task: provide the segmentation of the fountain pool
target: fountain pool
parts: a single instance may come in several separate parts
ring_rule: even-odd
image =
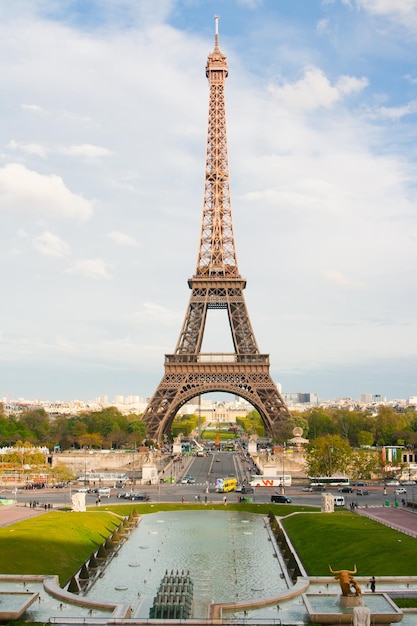
[[[85,596],[90,599],[104,598],[131,604],[134,617],[147,617],[155,595],[165,571],[189,571],[194,584],[194,618],[207,618],[210,602],[229,602],[275,596],[288,587],[283,572],[284,567],[270,538],[262,516],[234,511],[226,512],[208,509],[203,511],[161,512],[144,516],[128,540],[108,566],[103,577],[96,580]]]

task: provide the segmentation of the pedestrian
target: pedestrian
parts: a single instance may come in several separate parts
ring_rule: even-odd
[[[376,585],[376,581],[374,576],[372,576],[370,580],[370,584],[371,592],[374,593],[375,593]]]
[[[227,503],[227,497],[225,496],[224,495],[223,500],[224,505],[228,504]]]
[[[184,497],[183,495],[181,499],[182,503],[184,503]]]

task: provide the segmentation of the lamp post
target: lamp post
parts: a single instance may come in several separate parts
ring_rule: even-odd
[[[15,504],[17,504],[17,471],[15,468],[14,473],[15,481],[14,492],[15,500]]]
[[[85,446],[84,448],[84,485],[86,488],[87,484],[87,452]]]
[[[285,494],[285,460],[286,448],[286,444],[284,441],[283,447],[282,466],[282,494]]]

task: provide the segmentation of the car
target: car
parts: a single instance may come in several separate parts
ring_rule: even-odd
[[[272,495],[271,496],[271,502],[278,503],[291,503],[292,501],[292,499],[287,496],[279,494],[274,494]]]
[[[345,487],[340,487],[338,490],[339,493],[353,493],[353,488],[349,486],[343,486]]]
[[[195,480],[193,477],[185,477],[181,480],[181,484],[195,484],[196,481]]]
[[[386,486],[399,486],[400,484],[398,480],[391,480],[386,482]]]
[[[369,495],[369,491],[367,489],[363,489],[361,488],[356,490],[356,494],[359,495],[363,496],[365,495]]]
[[[127,499],[134,501],[148,501],[150,500],[149,496],[144,494],[132,492],[133,493],[130,493]]]
[[[307,486],[302,489],[303,492],[313,492],[313,487],[309,486]]]
[[[357,481],[353,483],[354,486],[361,487],[367,486],[367,483],[362,481]]]
[[[89,491],[90,490],[86,487],[81,487],[76,490],[80,493],[88,493]]]
[[[404,495],[408,492],[407,491],[404,487],[399,487],[395,489],[395,493],[397,494],[401,494]]]
[[[254,488],[251,486],[243,485],[241,489],[241,493],[245,494],[254,493]]]
[[[131,492],[127,491],[129,492],[118,492],[116,495],[117,498],[129,499],[129,497]]]

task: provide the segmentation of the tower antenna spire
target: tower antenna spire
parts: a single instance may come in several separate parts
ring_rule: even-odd
[[[218,49],[219,47],[219,33],[218,28],[219,16],[217,15],[214,16],[215,24],[215,49]]]

